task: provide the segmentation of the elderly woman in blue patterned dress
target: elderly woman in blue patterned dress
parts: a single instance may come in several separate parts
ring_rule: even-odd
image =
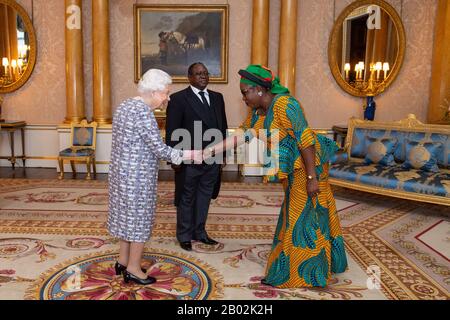
[[[184,150],[184,151],[173,149],[163,143],[153,110],[159,108],[165,108],[169,99],[169,86],[172,81],[168,74],[158,69],[150,69],[143,76],[138,85],[139,96],[125,100],[118,107],[113,118],[111,160],[109,170],[109,212],[107,226],[109,233],[113,236],[120,239],[120,251],[119,258],[115,265],[115,270],[117,275],[123,274],[125,282],[132,281],[136,283],[146,285],[155,282],[155,278],[147,276],[144,269],[140,266],[145,243],[150,237],[156,209],[158,173],[159,161],[163,160],[178,164],[185,160],[201,161],[201,151]]]

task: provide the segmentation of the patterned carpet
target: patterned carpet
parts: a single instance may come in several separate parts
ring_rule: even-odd
[[[107,201],[106,183],[101,181],[67,180],[34,180],[0,179],[0,299],[254,299],[322,299],[333,300],[450,299],[450,208],[379,196],[335,187],[335,195],[344,232],[350,270],[336,276],[326,289],[277,289],[260,284],[283,196],[280,186],[271,184],[224,183],[219,198],[212,203],[207,226],[209,234],[221,242],[213,247],[194,242],[192,253],[181,250],[175,239],[175,209],[173,205],[173,182],[161,182],[158,191],[158,213],[151,241],[147,243],[143,266],[148,269],[148,273],[158,279],[157,283],[145,287],[124,283],[121,278],[114,275],[113,265],[118,253],[118,241],[108,236],[105,228]]]

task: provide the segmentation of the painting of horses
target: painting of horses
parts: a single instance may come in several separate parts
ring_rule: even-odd
[[[165,71],[171,75],[174,82],[188,82],[187,73],[188,66],[195,62],[203,62],[208,68],[210,75],[210,83],[228,83],[228,5],[150,5],[134,4],[135,47],[135,82],[137,82],[146,71],[152,68],[157,68]]]

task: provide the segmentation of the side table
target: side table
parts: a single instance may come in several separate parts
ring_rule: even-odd
[[[333,133],[333,137],[334,141],[337,141],[337,137],[340,136],[341,138],[341,147],[343,148],[345,145],[345,141],[347,134],[348,129],[347,125],[334,125],[332,128]]]
[[[15,164],[17,159],[21,159],[25,168],[25,162],[26,158],[25,153],[25,144],[24,129],[26,125],[26,121],[19,121],[7,120],[0,123],[0,129],[2,132],[6,131],[9,135],[9,139],[11,151],[11,156],[0,156],[0,159],[6,159],[10,161],[13,169],[15,169]],[[21,130],[22,153],[22,155],[15,156],[14,143],[14,134],[16,130]]]

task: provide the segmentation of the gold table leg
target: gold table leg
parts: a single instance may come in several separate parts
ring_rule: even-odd
[[[60,168],[60,172],[59,179],[63,179],[64,177],[64,160],[61,158],[58,159],[58,160]]]

